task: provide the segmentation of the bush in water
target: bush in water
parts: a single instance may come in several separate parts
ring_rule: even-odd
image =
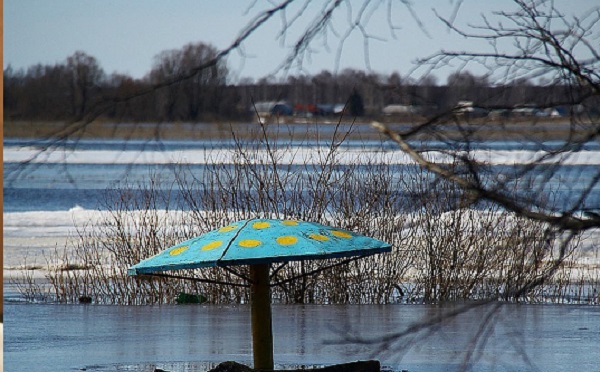
[[[128,267],[178,242],[242,219],[258,217],[307,220],[352,230],[389,242],[395,247],[391,253],[368,257],[321,271],[322,267],[341,262],[337,260],[291,262],[281,267],[273,266],[274,282],[282,283],[272,289],[273,300],[282,303],[350,303],[431,302],[480,299],[563,301],[573,290],[568,262],[561,262],[552,282],[536,283],[554,264],[557,248],[574,252],[579,244],[576,238],[560,245],[561,238],[549,227],[520,218],[494,207],[466,208],[469,196],[451,184],[436,178],[412,165],[390,165],[384,155],[349,155],[341,146],[349,134],[336,128],[327,145],[308,150],[277,139],[279,127],[262,125],[254,138],[235,139],[235,150],[224,150],[232,163],[216,162],[199,175],[183,164],[178,167],[175,182],[165,186],[158,175],[150,175],[146,185],[124,185],[120,189],[107,191],[104,206],[108,211],[100,221],[79,227],[77,243],[53,254],[47,264],[49,286],[41,286],[25,274],[16,282],[28,298],[74,303],[85,296],[95,303],[120,304],[146,304],[179,302],[181,293],[200,293],[208,303],[246,303],[250,297],[240,278],[220,268],[200,269],[179,274],[212,281],[237,283],[241,286],[224,286],[193,281],[162,278],[132,278],[125,275]],[[293,280],[289,279],[310,271],[319,273]],[[236,269],[243,275],[247,274],[242,266]],[[580,300],[590,296],[580,291]]]

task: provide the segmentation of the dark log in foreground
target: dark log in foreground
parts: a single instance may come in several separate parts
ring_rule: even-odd
[[[334,372],[380,372],[381,369],[379,361],[373,360],[367,361],[358,361],[311,369],[284,370],[287,372],[302,371]],[[235,362],[230,361],[221,363],[215,368],[210,370],[209,372],[254,372],[255,370],[245,365]]]

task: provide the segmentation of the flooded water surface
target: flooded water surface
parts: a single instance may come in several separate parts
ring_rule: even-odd
[[[433,325],[422,326],[459,306],[409,305],[316,306],[302,305],[275,305],[273,309],[274,346],[275,361],[279,368],[333,364],[366,359],[378,359],[388,371],[509,371],[600,371],[600,306],[517,305],[511,304],[497,308],[477,307]],[[220,362],[230,360],[251,364],[250,310],[248,306],[125,306],[26,304],[5,293],[4,354],[5,370],[9,372],[120,371],[153,371],[157,367],[172,372],[205,371]],[[227,172],[234,162],[234,142],[173,141],[169,142],[85,140],[68,143],[53,152],[39,152],[46,144],[20,140],[4,140],[4,257],[5,273],[34,264],[40,266],[56,247],[63,247],[74,228],[74,223],[84,224],[97,211],[106,213],[106,191],[120,191],[126,180],[133,185],[146,181],[154,174],[168,185],[173,185],[178,167],[183,164],[198,180],[217,163]],[[549,191],[558,202],[570,205],[585,189],[590,211],[600,204],[600,189],[595,178],[600,161],[600,147],[594,142],[564,163],[549,181],[545,168],[532,182],[542,182],[539,190]],[[336,169],[340,174],[362,157],[388,165],[395,177],[404,177],[418,170],[394,144],[350,141],[336,155]],[[510,174],[512,168],[531,160],[538,152],[537,143],[526,146],[521,142],[492,141],[479,144],[474,148],[474,156],[489,162],[494,174]],[[309,177],[313,166],[321,164],[319,142],[306,141],[292,144],[280,143],[283,168],[291,175]],[[427,143],[428,148],[440,149],[441,144]],[[550,143],[543,146],[551,149],[562,144]],[[171,196],[171,189],[166,187],[163,194]],[[585,247],[597,247],[596,239]],[[532,186],[524,181],[527,191]]]
[[[388,371],[453,371],[464,370],[465,365],[473,371],[598,371],[600,356],[600,308],[588,306],[516,305],[503,305],[494,311],[489,307],[478,307],[443,322],[440,326],[423,328],[414,326],[457,308],[448,306],[418,305],[365,305],[347,306],[275,305],[273,309],[274,345],[275,361],[280,368],[332,364],[365,359],[378,359]],[[250,310],[248,306],[100,306],[6,303],[5,308],[5,371],[153,371],[155,367],[171,371],[204,371],[222,361],[231,360],[251,364]],[[393,339],[387,344],[378,343],[386,334],[407,332],[407,337]],[[359,343],[356,337],[366,338],[374,342]]]

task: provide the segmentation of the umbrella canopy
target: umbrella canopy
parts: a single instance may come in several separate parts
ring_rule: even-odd
[[[128,275],[161,275],[156,273],[169,270],[191,269],[214,266],[249,265],[250,278],[245,278],[250,282],[251,302],[251,316],[254,362],[254,368],[258,370],[273,370],[273,344],[270,299],[270,264],[274,262],[284,262],[296,260],[318,259],[369,255],[377,253],[391,251],[391,245],[387,243],[345,230],[310,222],[290,220],[258,219],[250,219],[237,222],[178,244],[129,268]]]
[[[290,220],[257,219],[239,221],[168,248],[164,251],[133,266],[128,271],[129,275],[147,274],[170,270],[191,269],[203,267],[269,263],[300,260],[358,256],[390,251],[392,246],[384,242],[348,231],[310,222]]]

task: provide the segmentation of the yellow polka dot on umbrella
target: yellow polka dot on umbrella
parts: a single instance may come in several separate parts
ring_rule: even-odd
[[[222,233],[224,232],[228,232],[234,230],[239,226],[236,225],[228,225],[230,226],[226,226],[219,229],[218,231]]]
[[[247,240],[242,240],[238,243],[239,245],[240,246],[246,248],[253,248],[258,246],[262,244],[261,241],[252,239],[245,239]]]
[[[271,226],[269,222],[259,221],[260,222],[256,222],[251,226],[255,229],[263,229],[267,228]]]
[[[201,250],[206,251],[211,250],[217,248],[221,246],[223,242],[219,240],[215,241],[213,241],[209,243],[202,246]]]
[[[352,235],[346,232],[337,230],[332,230],[331,233],[333,235],[340,238],[344,238],[347,239],[352,238]]]
[[[310,238],[314,240],[321,241],[328,241],[329,239],[330,238],[324,235],[318,234],[310,234],[309,237]]]
[[[292,220],[286,220],[282,221],[282,224],[286,226],[296,226],[298,225],[298,221]]]
[[[283,245],[292,245],[297,243],[298,242],[298,238],[294,236],[281,236],[276,239],[276,240],[278,244]]]
[[[175,248],[170,251],[169,253],[171,256],[175,256],[180,254],[187,250],[190,247],[188,246],[182,246]]]

